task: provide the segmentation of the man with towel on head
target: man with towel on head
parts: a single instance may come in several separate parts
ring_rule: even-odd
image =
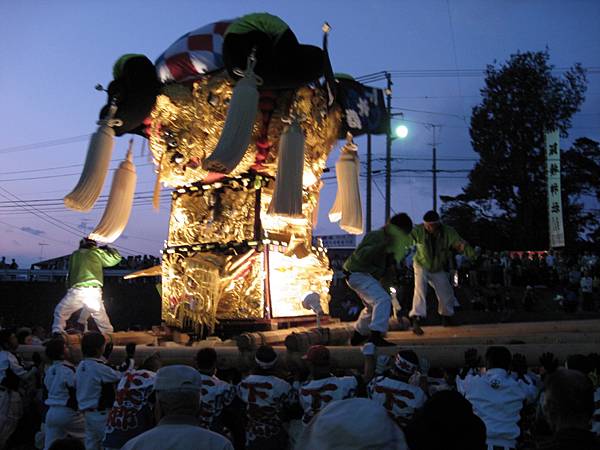
[[[409,235],[412,229],[412,222],[409,216],[403,212],[392,217],[388,223],[380,229],[372,231],[366,235],[353,253],[346,261],[343,266],[347,284],[361,299],[365,306],[355,324],[355,328],[351,341],[351,345],[359,345],[368,340],[377,346],[393,346],[394,344],[384,339],[384,335],[388,331],[392,300],[390,294],[381,283],[390,270],[394,271],[398,264],[402,262],[412,247],[412,242]]]
[[[426,297],[428,284],[432,286],[436,293],[438,300],[438,311],[442,318],[442,325],[447,326],[454,325],[452,318],[456,301],[453,290],[449,280],[447,265],[453,250],[460,253],[464,253],[469,258],[475,257],[475,253],[468,243],[461,238],[454,228],[441,223],[438,213],[434,211],[428,211],[423,218],[424,223],[416,226],[412,230],[411,235],[416,245],[416,253],[413,260],[414,276],[415,281],[413,299],[413,305],[409,315],[414,333],[421,336],[423,332],[420,326],[420,319],[426,317],[427,310]]]

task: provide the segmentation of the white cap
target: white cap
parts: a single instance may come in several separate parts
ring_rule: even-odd
[[[191,367],[183,365],[173,365],[160,368],[156,375],[154,386],[154,391],[200,391],[201,387],[202,379],[199,373]]]
[[[302,449],[343,450],[384,448],[391,450],[408,450],[403,432],[389,416],[385,408],[371,400],[363,398],[350,399],[330,402],[304,429],[298,440],[295,448]]]

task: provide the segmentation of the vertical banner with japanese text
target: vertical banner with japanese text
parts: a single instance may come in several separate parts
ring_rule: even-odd
[[[559,133],[558,129],[545,134],[546,161],[547,189],[549,224],[549,236],[550,248],[564,247],[564,233],[562,207],[561,186],[561,167],[560,156]]]

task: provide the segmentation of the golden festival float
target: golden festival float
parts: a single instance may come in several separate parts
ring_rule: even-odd
[[[323,49],[299,43],[282,19],[266,14],[253,14],[234,21],[216,22],[182,36],[153,64],[143,55],[125,55],[115,63],[114,80],[108,88],[109,101],[101,112],[98,131],[92,136],[83,173],[76,189],[64,198],[67,208],[88,212],[101,192],[112,154],[113,137],[129,133],[147,136],[156,169],[154,204],[157,209],[161,185],[172,189],[168,236],[162,253],[162,265],[135,275],[162,275],[162,318],[167,325],[183,329],[213,331],[219,321],[264,321],[328,313],[329,290],[332,274],[324,247],[312,244],[327,158],[339,139],[346,139],[335,167],[339,191],[328,216],[349,233],[362,234],[362,217],[358,180],[359,162],[350,131],[362,128],[364,119],[384,105],[382,97],[361,91],[364,103],[359,112],[346,108],[340,99],[353,97],[343,86],[361,86],[351,80],[333,78],[327,50],[328,26],[324,26]],[[135,186],[135,170],[130,150],[114,176],[109,201],[102,219],[90,237],[102,243],[113,243],[122,233],[129,218]],[[269,21],[268,33],[260,27]]]

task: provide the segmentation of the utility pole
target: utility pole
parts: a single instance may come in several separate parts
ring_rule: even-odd
[[[390,217],[391,205],[391,146],[392,142],[391,117],[392,117],[391,110],[392,87],[391,74],[387,71],[385,75],[387,82],[386,97],[387,103],[388,127],[386,135],[386,154],[385,177],[385,222],[387,223]]]
[[[432,203],[432,209],[437,212],[437,175],[438,171],[437,166],[437,147],[438,143],[436,140],[436,128],[440,128],[440,125],[434,124],[428,124],[432,131],[432,143],[430,144],[432,147]]]
[[[38,244],[40,247],[40,256],[39,261],[41,262],[43,259],[43,254],[44,246],[50,245],[46,243],[38,243]]]
[[[372,154],[371,139],[371,135],[369,132],[367,135],[367,166],[366,189],[366,208],[367,212],[366,217],[366,232],[370,232],[372,228]]]
[[[433,139],[432,142],[432,170],[433,188],[432,186],[433,194],[433,211],[437,211],[437,160],[436,137],[436,128],[434,125],[432,128]]]

